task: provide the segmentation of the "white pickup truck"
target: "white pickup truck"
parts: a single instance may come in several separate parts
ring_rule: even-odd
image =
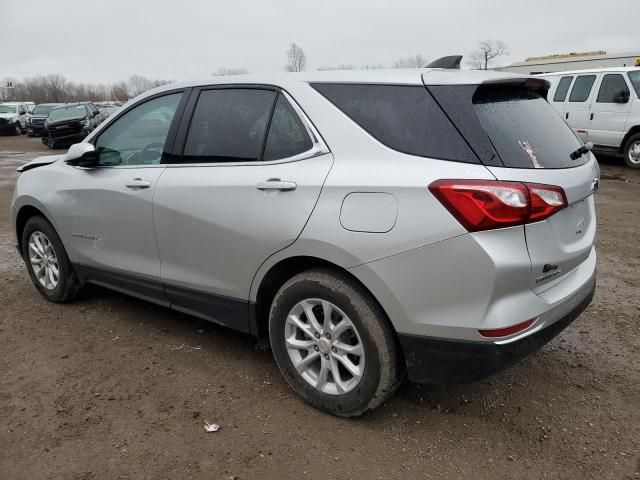
[[[550,73],[541,75],[552,84],[547,97],[550,103],[574,130],[584,142],[592,142],[596,151],[613,155],[623,155],[626,165],[631,168],[640,169],[640,68],[626,67],[609,68]]]

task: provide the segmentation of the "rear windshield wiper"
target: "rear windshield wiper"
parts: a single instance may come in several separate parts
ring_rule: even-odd
[[[593,142],[587,142],[587,143],[577,149],[570,154],[570,158],[573,160],[576,160],[593,149]]]

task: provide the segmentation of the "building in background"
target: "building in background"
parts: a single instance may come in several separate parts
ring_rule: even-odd
[[[519,62],[497,69],[503,71],[524,74],[536,74],[575,70],[612,67],[635,66],[640,66],[640,51],[614,54],[609,54],[604,51],[597,51],[593,52],[575,52],[571,53],[528,58],[523,62]]]

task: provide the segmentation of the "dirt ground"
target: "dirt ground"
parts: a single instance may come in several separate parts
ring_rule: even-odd
[[[255,340],[191,317],[96,287],[87,288],[75,303],[63,305],[48,304],[36,293],[16,252],[10,226],[9,207],[16,175],[15,167],[46,150],[37,139],[0,137],[0,479],[290,479],[464,478],[485,479],[640,479],[640,171],[625,169],[619,159],[601,159],[603,179],[597,196],[599,273],[596,299],[581,317],[535,356],[488,380],[473,385],[437,388],[405,384],[387,404],[362,418],[348,421],[327,416],[303,404],[282,380],[270,353],[257,349]],[[217,433],[205,433],[204,420],[221,425]]]

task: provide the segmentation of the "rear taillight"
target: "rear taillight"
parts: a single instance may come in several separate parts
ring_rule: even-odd
[[[429,190],[468,231],[473,232],[526,224],[543,220],[558,212],[567,206],[567,200],[563,189],[557,186],[518,182],[482,180],[438,180],[429,185]]]

